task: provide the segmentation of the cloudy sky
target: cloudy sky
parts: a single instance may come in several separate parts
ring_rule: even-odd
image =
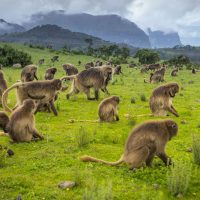
[[[20,24],[29,19],[30,16],[38,12],[45,12],[55,10],[66,10],[67,13],[88,13],[96,15],[103,14],[117,14],[130,20],[136,23],[140,27],[146,31],[149,26],[153,30],[163,30],[167,32],[176,31],[178,32],[181,38],[182,43],[185,44],[200,45],[200,0],[115,0],[117,1],[111,0],[0,0],[0,17],[10,22],[18,23]]]

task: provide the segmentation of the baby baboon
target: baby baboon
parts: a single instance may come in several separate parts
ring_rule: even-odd
[[[45,73],[45,77],[44,75],[45,80],[50,80],[54,79],[54,76],[57,71],[57,69],[53,67],[48,69],[47,69]]]
[[[175,121],[167,119],[169,120],[152,121],[148,121],[143,123],[137,127],[133,129],[126,142],[125,146],[124,153],[118,161],[114,162],[109,162],[92,157],[88,156],[84,156],[80,158],[83,161],[97,162],[102,163],[113,166],[117,165],[123,162],[129,164],[131,169],[139,168],[145,164],[147,166],[151,166],[153,160],[155,155],[157,156],[167,165],[171,164],[171,160],[165,152],[165,146],[173,137],[177,135],[178,130],[178,126]]]
[[[0,70],[0,103],[2,106],[2,97],[3,93],[7,88],[7,83],[4,77],[4,73]]]
[[[81,91],[82,91],[87,95],[87,99],[90,100],[98,100],[99,96],[99,89],[100,89],[104,92],[109,95],[109,93],[106,87],[108,83],[112,78],[112,67],[104,66],[101,67],[91,68],[82,71],[76,75],[63,77],[62,80],[70,78],[71,79],[73,79],[71,92],[67,94],[67,99],[69,99],[71,95],[76,94],[77,94]],[[95,94],[95,98],[91,98],[90,95],[90,88],[94,88]]]
[[[150,106],[150,108],[154,116],[166,116],[167,114],[167,112],[171,112],[173,114],[177,117],[179,116],[172,104],[172,101],[176,94],[177,93],[179,92],[179,85],[176,83],[170,83],[160,86],[154,90],[150,98],[149,104]]]
[[[59,60],[59,56],[53,56],[51,59],[51,60],[54,64],[55,61],[59,61],[58,58]]]
[[[8,131],[7,129],[9,121],[9,118],[6,113],[1,111],[0,114],[0,129],[1,127],[6,134]]]
[[[38,80],[37,75],[36,77],[37,70],[37,66],[35,65],[28,65],[24,67],[21,73],[21,81],[24,82],[29,82],[34,80],[34,79]]]
[[[85,65],[85,69],[88,69],[94,67],[94,63],[92,62],[87,63]]]
[[[150,83],[154,83],[163,82],[164,80],[165,70],[166,70],[163,66],[161,69],[156,71],[156,72],[153,73],[155,74],[151,74],[150,79]]]
[[[26,99],[21,106],[20,106],[14,111],[13,112],[10,118],[10,121],[8,125],[8,131],[9,135],[15,143],[16,142],[28,142],[32,140],[33,139],[43,139],[43,136],[39,134],[35,127],[35,122],[34,113],[37,107],[36,103],[32,100],[30,99]]]
[[[64,71],[65,71],[67,76],[69,76],[73,75],[78,74],[78,70],[74,65],[67,63],[69,64],[64,64],[63,67]]]
[[[177,76],[178,70],[178,68],[174,69],[171,73],[171,76]]]
[[[123,74],[121,70],[121,66],[120,65],[116,65],[118,66],[115,66],[113,75],[116,75]]]
[[[61,90],[62,86],[62,84],[61,80],[57,79],[52,79],[54,80],[49,80],[33,82],[21,83],[17,83],[12,86],[6,90],[3,94],[2,101],[3,107],[5,111],[11,112],[12,110],[8,107],[7,102],[7,96],[9,92],[10,91],[15,88],[17,89],[17,104],[15,107],[22,105],[23,101],[26,99],[40,100],[40,104],[49,104],[55,116],[56,114],[57,116],[57,111],[54,105],[55,96],[56,96],[59,90]]]
[[[40,65],[44,64],[44,60],[45,62],[44,58],[43,58],[39,60],[38,63]]]
[[[106,121],[106,122],[110,122],[115,120],[117,121],[119,120],[118,113],[118,105],[120,101],[120,98],[116,96],[113,96],[105,99],[100,103],[98,111],[99,119],[101,122]]]

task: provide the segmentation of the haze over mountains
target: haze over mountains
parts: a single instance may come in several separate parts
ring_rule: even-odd
[[[39,25],[45,25],[47,24],[56,25],[65,29],[68,29],[68,31],[75,32],[83,33],[91,36],[101,38],[103,42],[108,41],[116,43],[124,43],[130,45],[134,47],[147,48],[154,48],[173,47],[177,45],[181,45],[181,42],[178,33],[170,33],[166,34],[161,31],[149,31],[149,35],[141,29],[134,23],[117,15],[100,15],[96,16],[84,13],[80,14],[67,14],[63,10],[59,11],[53,11],[46,13],[40,13],[32,15],[29,21],[25,23],[18,27],[14,24],[12,29],[9,29],[12,31],[7,32],[2,28],[0,20],[0,34],[16,32],[20,32],[24,31],[24,29],[28,30]],[[65,37],[67,38],[66,43],[70,41],[69,34]],[[30,32],[26,32],[26,37]],[[62,35],[62,39],[64,39],[64,35]],[[11,34],[9,37],[11,40]],[[53,34],[51,38],[54,38]],[[3,38],[8,38],[8,37],[8,36]],[[21,27],[21,29],[18,28]]]

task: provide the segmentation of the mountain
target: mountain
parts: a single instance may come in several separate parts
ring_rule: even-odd
[[[43,26],[38,26],[31,29],[25,32],[20,33],[16,33],[1,35],[0,37],[0,41],[7,42],[25,43],[30,44],[40,45],[42,46],[53,45],[53,48],[57,49],[61,48],[65,45],[70,48],[73,49],[83,49],[88,47],[89,46],[88,42],[88,38],[90,40],[91,38],[93,45],[92,43],[92,47],[99,47],[103,45],[107,45],[112,44],[99,38],[88,35],[83,33],[73,32],[67,29],[64,29],[56,25],[41,25]]]
[[[148,30],[150,43],[151,43],[152,48],[171,48],[178,45],[179,46],[180,44],[180,46],[182,45],[178,33],[175,32],[171,33],[165,33],[161,31],[157,30],[159,31],[151,31],[150,27]]]
[[[25,31],[25,28],[24,27],[17,24],[15,24],[9,23],[2,19],[0,19],[0,35],[7,33],[21,32]]]
[[[91,35],[97,37],[101,38],[104,40],[119,43],[125,43],[131,45],[135,47],[150,48],[150,43],[148,37],[143,30],[142,30],[134,23],[117,15],[100,15],[96,16],[88,14],[82,13],[84,14],[67,14],[63,11],[53,11],[46,13],[40,13],[32,15],[31,19],[23,25],[27,28],[31,28],[38,25],[50,24],[54,24],[72,31],[79,32]]]

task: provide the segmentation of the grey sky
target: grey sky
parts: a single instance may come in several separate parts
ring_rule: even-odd
[[[200,0],[115,0],[117,1],[111,0],[34,0],[31,1],[27,0],[0,0],[0,17],[10,22],[19,23],[19,24],[29,19],[30,15],[39,12],[44,12],[54,10],[66,10],[67,13],[78,13],[83,12],[92,14],[96,15],[101,14],[118,14],[136,23],[140,27],[145,30],[150,27],[154,30],[163,30],[167,32],[177,31],[181,37],[181,41],[185,44],[191,44],[200,45]]]

